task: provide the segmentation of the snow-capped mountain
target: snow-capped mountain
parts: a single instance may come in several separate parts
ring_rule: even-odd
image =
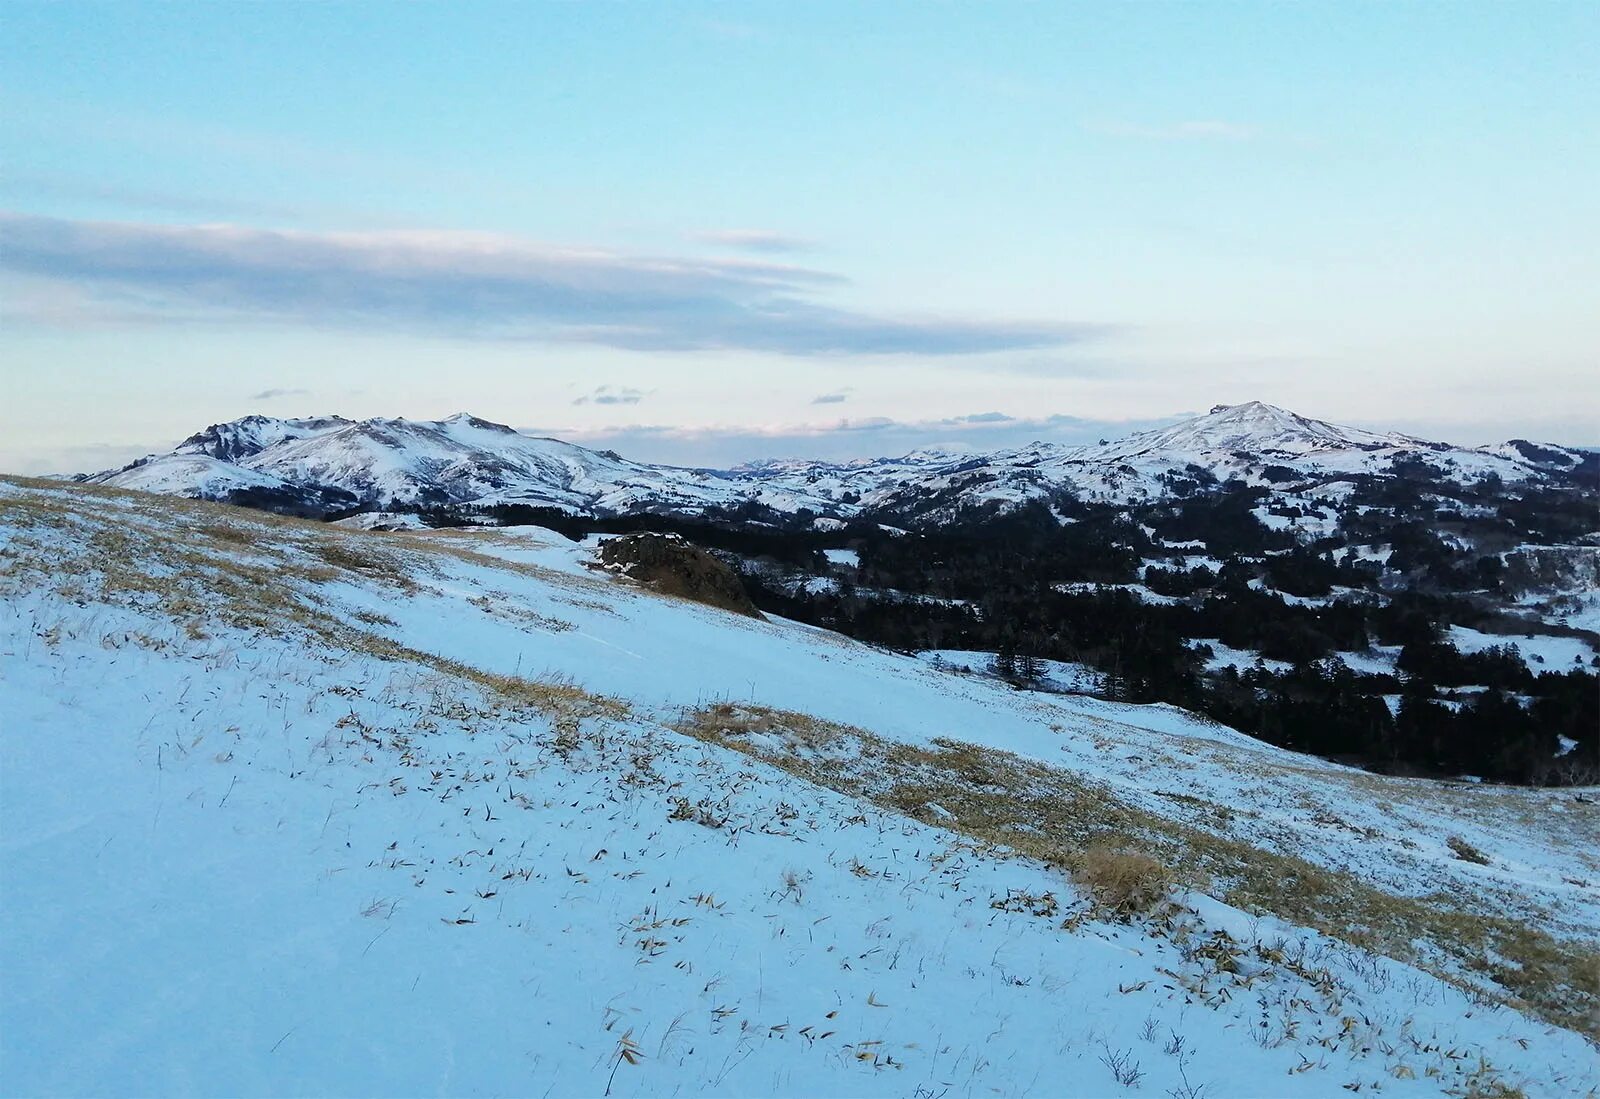
[[[731,475],[642,464],[553,439],[526,436],[506,426],[462,414],[438,422],[375,418],[359,422],[337,417],[285,420],[255,416],[208,428],[184,441],[172,453],[144,458],[125,468],[82,478],[95,483],[207,499],[265,496],[270,502],[299,501],[310,511],[326,500],[343,507],[410,506],[453,503],[518,503],[604,513],[737,503],[751,495],[749,487]]]
[[[646,512],[691,513],[755,503],[789,515],[804,510],[833,519],[880,513],[908,522],[931,521],[974,506],[1006,507],[1068,493],[1093,500],[1143,500],[1172,493],[1177,482],[1238,480],[1253,485],[1317,482],[1392,473],[1396,462],[1421,460],[1444,475],[1471,483],[1492,476],[1511,482],[1567,476],[1594,458],[1559,447],[1516,441],[1495,447],[1466,449],[1404,435],[1340,426],[1251,401],[1102,444],[1071,446],[1045,442],[982,455],[923,450],[901,457],[842,462],[771,460],[720,471],[639,463],[554,439],[533,437],[464,413],[442,420],[247,417],[200,431],[169,453],[78,479],[125,488],[313,512],[452,504],[526,504],[600,515]]]
[[[1132,458],[1151,452],[1175,452],[1244,451],[1292,456],[1331,451],[1372,451],[1410,449],[1447,450],[1444,444],[1431,443],[1415,437],[1394,433],[1378,433],[1312,419],[1257,401],[1242,404],[1214,406],[1209,413],[1166,427],[1140,433],[1102,448],[1106,457]]]
[[[1555,446],[1517,442],[1482,448],[1463,448],[1397,433],[1379,433],[1309,418],[1260,402],[1216,406],[1208,413],[1117,440],[1084,446],[1066,446],[1044,442],[955,462],[879,502],[886,508],[914,514],[931,506],[941,516],[955,508],[986,504],[1003,507],[1031,500],[1047,500],[1065,488],[1083,499],[1112,502],[1149,500],[1172,494],[1186,484],[1238,481],[1250,486],[1300,486],[1312,488],[1359,476],[1380,477],[1396,473],[1396,463],[1422,462],[1442,475],[1468,484],[1496,476],[1505,482],[1544,481],[1595,467],[1594,457]]]

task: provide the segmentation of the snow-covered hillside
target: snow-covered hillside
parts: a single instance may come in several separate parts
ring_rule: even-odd
[[[458,532],[369,532],[100,488],[0,479],[0,1075],[7,1093],[406,1094],[1316,1095],[1593,1094],[1600,1084],[1593,943],[1600,934],[1600,831],[1591,794],[1391,780],[1282,752],[1177,710],[1024,693],[783,621],[757,621],[660,595],[586,567],[593,550],[532,528]],[[1167,900],[1114,910],[1129,877]]]
[[[435,423],[386,418],[355,422],[336,417],[313,420],[270,420],[259,416],[209,428],[185,441],[169,455],[154,456],[124,469],[89,477],[92,482],[200,498],[227,498],[233,486],[218,475],[217,469],[238,469],[241,486],[326,494],[351,506],[463,503],[518,503],[604,513],[737,503],[749,495],[735,479],[700,471],[643,465],[552,439],[526,437],[507,427],[462,414]]]
[[[1322,487],[1350,475],[1389,476],[1397,461],[1421,459],[1446,475],[1470,484],[1492,476],[1511,483],[1539,480],[1577,468],[1582,456],[1557,447],[1532,447],[1525,453],[1509,443],[1495,448],[1462,448],[1393,433],[1377,433],[1311,419],[1258,401],[1232,406],[1217,406],[1207,414],[1117,440],[1085,446],[1064,446],[1047,442],[952,463],[887,493],[873,503],[914,515],[931,500],[935,502],[929,517],[948,515],[955,507],[989,503],[1007,506],[1029,500],[1047,500],[1062,487],[1089,501],[1134,502],[1171,495],[1171,478],[1201,475],[1219,482],[1237,480],[1251,486]]]
[[[1175,425],[1092,446],[1064,446],[1046,442],[986,455],[923,451],[897,458],[838,463],[791,460],[754,463],[724,472],[641,464],[559,441],[525,436],[507,427],[462,414],[440,421],[315,419],[279,420],[258,416],[208,427],[171,452],[83,478],[94,483],[208,499],[240,500],[264,492],[275,505],[296,497],[307,508],[521,503],[603,515],[644,512],[696,513],[753,502],[790,514],[806,509],[828,519],[877,513],[930,523],[963,507],[1017,504],[1067,491],[1095,500],[1140,500],[1167,494],[1170,476],[1200,470],[1216,480],[1238,479],[1256,485],[1389,472],[1396,460],[1422,457],[1447,474],[1471,482],[1493,475],[1512,483],[1566,473],[1581,460],[1572,451],[1524,444],[1465,450],[1406,436],[1339,427],[1257,402],[1215,409]]]

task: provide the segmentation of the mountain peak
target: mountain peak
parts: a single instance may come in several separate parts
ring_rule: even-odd
[[[226,462],[238,462],[285,441],[320,434],[348,425],[353,422],[339,416],[288,419],[252,414],[229,422],[213,424],[182,441],[174,450],[178,453],[205,455]]]
[[[1216,418],[1237,421],[1244,420],[1262,422],[1272,421],[1299,424],[1320,423],[1301,416],[1289,410],[1258,400],[1253,400],[1233,405],[1220,404],[1213,406],[1204,418]]]
[[[1264,454],[1305,454],[1316,451],[1339,450],[1370,451],[1396,447],[1431,446],[1420,440],[1397,434],[1381,434],[1313,419],[1261,401],[1254,400],[1239,404],[1213,406],[1210,411],[1167,427],[1141,433],[1110,445],[1109,456],[1125,458],[1156,451],[1169,452],[1248,452]]]
[[[513,428],[500,423],[483,419],[465,412],[458,412],[439,422],[446,425],[462,425],[481,430],[514,435],[519,433]]]

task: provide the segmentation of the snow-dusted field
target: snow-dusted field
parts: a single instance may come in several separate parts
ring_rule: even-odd
[[[590,550],[540,530],[378,534],[285,522],[209,505],[0,479],[0,1090],[10,1094],[457,1094],[1330,1095],[1433,1095],[1518,1086],[1528,1095],[1587,1095],[1600,1086],[1600,1056],[1581,1033],[1594,990],[1553,988],[1523,1012],[1497,1003],[1526,988],[1449,951],[1425,942],[1408,964],[1280,919],[1218,881],[1174,885],[1169,909],[1123,924],[1094,909],[1060,866],[1016,856],[984,840],[954,803],[906,813],[802,777],[793,740],[765,732],[740,751],[690,728],[701,708],[807,715],[913,751],[961,741],[996,774],[1037,766],[1172,828],[1307,865],[1409,903],[1455,903],[1465,922],[1506,914],[1542,929],[1567,960],[1600,935],[1600,834],[1594,806],[1565,791],[1453,786],[1381,778],[1279,751],[1177,710],[1020,692],[783,621],[757,622],[654,594],[584,567]],[[852,766],[847,735],[826,745],[842,777]]]
[[[1474,653],[1497,647],[1513,648],[1534,671],[1559,671],[1588,668],[1597,657],[1595,649],[1584,640],[1570,637],[1508,635],[1490,634],[1460,626],[1450,626],[1447,632],[1448,641],[1463,652]]]

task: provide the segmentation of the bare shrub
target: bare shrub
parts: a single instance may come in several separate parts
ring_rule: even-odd
[[[337,569],[375,574],[395,572],[393,564],[382,557],[346,542],[331,540],[309,546],[311,552],[329,566]]]
[[[1148,912],[1166,898],[1174,880],[1171,871],[1155,858],[1143,852],[1100,846],[1087,849],[1074,857],[1069,868],[1074,881],[1089,893],[1097,908],[1123,918],[1127,918]]]
[[[1137,1087],[1144,1075],[1138,1063],[1132,1059],[1132,1049],[1117,1051],[1106,1043],[1101,1060],[1111,1071],[1117,1082],[1124,1087],[1131,1088]]]

